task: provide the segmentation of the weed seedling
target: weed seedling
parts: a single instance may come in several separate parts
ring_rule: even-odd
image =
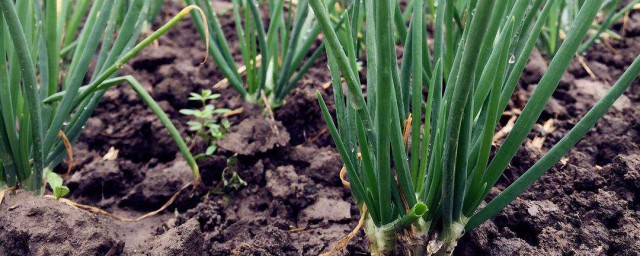
[[[217,108],[212,104],[212,101],[220,97],[220,94],[213,94],[211,90],[204,90],[199,94],[195,93],[191,93],[189,100],[200,102],[203,108],[199,109],[186,109],[180,110],[180,113],[191,116],[197,120],[188,121],[189,130],[193,132],[207,143],[208,146],[204,154],[198,155],[194,158],[199,159],[203,157],[212,155],[217,150],[217,142],[220,140],[231,125],[231,123],[225,118],[220,118],[220,116],[231,112],[229,109]]]

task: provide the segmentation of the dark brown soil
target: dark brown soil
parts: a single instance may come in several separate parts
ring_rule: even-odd
[[[28,192],[22,191],[7,197],[5,202],[0,206],[0,221],[0,255],[67,255],[71,254],[78,255],[115,255],[122,254],[125,242],[119,239],[117,234],[109,228],[109,220],[103,219],[87,212],[69,207],[65,207],[56,201],[34,196]]]
[[[234,126],[219,145],[216,155],[200,161],[205,189],[181,195],[173,206],[158,216],[136,223],[125,223],[77,210],[49,199],[40,199],[24,193],[8,195],[0,210],[13,213],[0,215],[0,255],[316,255],[325,251],[355,226],[359,217],[348,190],[343,188],[337,175],[341,167],[341,159],[332,144],[315,98],[315,90],[331,97],[331,91],[321,88],[330,78],[322,58],[286,100],[286,104],[275,112],[275,124],[255,106],[244,105],[236,93],[228,88],[216,90],[224,96],[215,105],[232,109],[243,107],[244,111],[231,119]],[[640,89],[635,83],[625,96],[575,149],[530,189],[492,220],[465,235],[455,255],[640,255],[640,134]],[[164,128],[132,90],[123,86],[109,91],[91,119],[79,143],[74,147],[77,167],[66,182],[72,191],[70,199],[131,217],[158,208],[193,177]],[[602,46],[597,46],[584,57],[598,78],[592,79],[576,61],[538,122],[542,124],[553,117],[556,130],[544,135],[539,128],[530,137],[547,136],[542,149],[527,145],[521,150],[491,196],[496,194],[525,171],[568,131],[618,77],[640,51],[640,13],[633,13],[623,42],[611,42],[617,54]],[[125,69],[125,73],[134,75],[159,102],[185,136],[189,136],[184,125],[188,118],[179,114],[177,110],[198,106],[187,101],[190,92],[208,88],[222,79],[211,59],[201,65],[204,47],[189,20],[186,20],[159,41],[159,46],[147,49]],[[510,105],[512,109],[521,109],[546,68],[544,57],[534,56]],[[249,185],[222,195],[212,188],[217,188],[228,157],[238,153],[237,172]],[[361,232],[344,251],[349,255],[366,255],[368,251],[365,236]],[[231,36],[234,29],[230,17],[221,16],[224,30]],[[104,160],[103,156],[113,147],[120,151],[116,160]],[[173,5],[164,19],[177,12],[179,7]],[[205,145],[198,143],[196,151],[204,150]]]

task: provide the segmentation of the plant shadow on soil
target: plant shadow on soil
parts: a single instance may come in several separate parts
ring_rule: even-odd
[[[231,88],[217,89],[224,96],[216,102],[217,106],[232,109],[244,108],[242,113],[229,119],[235,125],[219,144],[220,148],[215,155],[200,162],[205,187],[217,187],[228,157],[238,153],[238,173],[249,185],[224,197],[202,189],[181,195],[167,211],[138,223],[124,223],[78,210],[52,200],[39,198],[24,192],[8,195],[0,207],[0,221],[0,254],[18,255],[316,255],[325,251],[356,225],[359,215],[347,189],[343,188],[337,176],[342,163],[327,131],[314,95],[318,89],[332,105],[332,91],[321,86],[331,79],[323,57],[310,71],[275,114],[276,123],[271,122],[257,107],[244,104]],[[463,236],[455,255],[640,255],[640,150],[638,146],[640,139],[640,89],[636,83],[597,126],[558,164],[495,218]],[[66,181],[72,192],[70,199],[132,217],[158,208],[192,178],[189,169],[161,124],[132,90],[121,86],[108,91],[74,149],[76,161],[73,173]],[[578,62],[574,61],[540,119],[539,124],[553,118],[556,129],[548,134],[537,128],[529,138],[546,137],[541,148],[529,145],[522,148],[490,196],[494,196],[525,171],[568,131],[613,82],[618,78],[640,50],[640,12],[630,15],[625,41],[613,42],[615,53],[599,44],[585,56],[587,64],[598,77],[593,79]],[[188,118],[179,114],[178,109],[198,107],[187,101],[190,92],[208,88],[222,79],[211,59],[200,65],[204,47],[190,21],[185,20],[159,40],[159,45],[145,50],[123,72],[135,76],[167,112],[184,136],[188,136],[184,124]],[[510,104],[510,109],[521,109],[546,68],[545,60],[536,52],[528,65],[519,87]],[[344,250],[347,255],[366,255],[368,251],[365,235],[361,232]],[[233,36],[234,26],[229,15],[220,15],[225,34]],[[112,147],[120,151],[116,160],[104,160],[103,156]],[[179,6],[172,4],[163,16],[170,17],[179,11]],[[199,142],[194,150],[201,153],[206,145]]]

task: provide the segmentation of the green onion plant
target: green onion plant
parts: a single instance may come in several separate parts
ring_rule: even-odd
[[[164,4],[165,0],[149,0],[151,1],[150,6],[150,8],[147,15],[147,24],[152,25],[155,20],[159,17],[162,11]]]
[[[184,0],[189,5],[195,4],[203,8],[209,23],[204,23],[200,17],[193,15],[196,27],[204,38],[204,29],[208,27],[211,32],[209,36],[210,44],[209,51],[220,71],[225,76],[229,83],[241,96],[246,102],[257,103],[262,101],[271,108],[276,108],[282,105],[285,98],[291,90],[295,88],[302,77],[315,63],[324,50],[324,45],[320,45],[311,53],[312,48],[321,30],[309,11],[308,0],[302,0],[294,6],[293,1],[277,0],[269,0],[269,23],[265,30],[265,24],[262,20],[257,0],[232,0],[233,7],[232,11],[240,50],[245,74],[243,79],[240,66],[235,61],[231,53],[231,48],[210,0]]]
[[[197,7],[193,6],[186,8],[165,25],[137,44],[141,28],[145,21],[152,2],[143,0],[74,0],[42,1],[0,0],[0,186],[18,187],[39,192],[43,191],[43,181],[45,176],[54,191],[61,191],[62,182],[50,170],[57,166],[67,154],[64,138],[71,142],[77,141],[83,128],[107,89],[125,83],[132,87],[165,125],[191,167],[197,183],[199,176],[198,168],[185,143],[167,116],[141,85],[132,76],[117,76],[121,67],[152,42],[162,35]]]
[[[330,132],[344,163],[353,196],[365,218],[364,226],[373,255],[395,255],[401,249],[407,255],[450,255],[463,234],[490,219],[522,193],[565,155],[590,129],[640,73],[640,58],[634,62],[611,89],[565,136],[525,173],[489,202],[484,201],[531,131],[583,41],[605,0],[586,0],[576,15],[565,39],[557,51],[510,133],[491,158],[493,136],[529,58],[556,2],[564,0],[462,0],[413,0],[403,12],[394,1],[378,0],[356,2],[344,15],[346,21],[341,30],[337,31],[322,0],[308,0],[323,31],[334,90],[336,117],[335,122],[319,92],[318,99]],[[366,89],[363,93],[357,69],[356,36],[352,29],[361,13],[365,13]],[[396,52],[398,41],[404,52],[399,61]],[[432,31],[433,49],[428,44],[428,31]],[[342,77],[347,85],[346,93],[342,89]]]
[[[576,17],[580,9],[586,1],[584,0],[568,0],[564,1],[556,1],[551,8],[548,20],[543,30],[539,39],[538,46],[542,51],[547,53],[552,56],[556,54],[562,41],[562,35],[566,35]],[[626,14],[632,10],[640,1],[640,0],[633,0],[624,5],[622,0],[608,0],[604,2],[598,17],[593,23],[586,37],[587,39],[579,47],[578,53],[582,54],[605,35],[616,38],[622,37],[611,30],[612,26]]]

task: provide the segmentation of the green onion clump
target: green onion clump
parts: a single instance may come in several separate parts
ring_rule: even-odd
[[[565,1],[555,1],[551,8],[547,23],[543,29],[537,45],[542,51],[551,55],[555,55],[562,41],[562,37],[567,33],[578,14],[580,9],[587,0],[567,0]],[[598,18],[593,23],[590,30],[587,34],[587,40],[581,43],[578,51],[579,55],[583,53],[604,36],[616,38],[622,38],[610,29],[613,25],[638,4],[640,0],[633,0],[618,10],[622,3],[622,0],[606,0],[603,4]]]
[[[77,141],[83,128],[107,89],[122,83],[129,84],[165,125],[192,168],[195,179],[199,180],[198,168],[182,138],[165,113],[137,81],[132,76],[118,76],[117,71],[143,49],[166,32],[196,7],[187,8],[147,38],[136,44],[152,2],[143,0],[93,0],[26,1],[0,0],[0,187],[19,187],[42,193],[44,177],[48,180],[54,191],[61,191],[62,182],[51,170],[59,164],[67,154],[65,143]]]
[[[266,30],[260,14],[257,0],[232,0],[233,7],[232,11],[240,50],[242,55],[242,68],[236,63],[231,53],[231,48],[217,16],[209,0],[184,0],[188,4],[195,4],[203,8],[209,23],[204,23],[200,17],[194,15],[195,25],[202,36],[207,37],[204,32],[207,27],[211,32],[209,36],[210,44],[209,51],[220,71],[225,76],[229,83],[241,96],[246,101],[252,103],[258,103],[262,101],[269,107],[276,108],[282,105],[285,98],[296,86],[305,73],[311,68],[324,50],[324,44],[319,45],[311,54],[312,48],[321,30],[319,26],[309,14],[308,0],[301,0],[297,5],[291,1],[277,0],[269,1],[269,23]],[[241,76],[245,72],[245,79]]]
[[[554,6],[559,0],[463,0],[411,1],[403,12],[398,2],[385,0],[355,1],[345,14],[347,22],[336,33],[324,1],[308,0],[324,33],[335,98],[336,122],[332,117],[322,97],[317,95],[330,132],[344,163],[354,198],[367,220],[364,225],[373,255],[392,255],[401,247],[407,255],[450,255],[463,233],[478,226],[496,214],[522,193],[565,155],[590,129],[640,73],[640,59],[636,60],[605,96],[547,153],[525,173],[486,205],[483,202],[531,131],[581,45],[605,0],[586,0],[577,13],[567,35],[508,136],[491,158],[494,132]],[[362,24],[358,18],[364,12],[364,26],[366,57],[366,96],[362,89],[358,71],[357,38],[353,30]],[[405,52],[399,61],[396,55],[397,40]],[[428,31],[433,31],[433,49],[428,42]],[[341,77],[345,80],[347,90],[343,93]]]
[[[148,25],[152,25],[152,24],[159,16],[161,14],[164,3],[165,0],[148,0],[151,1],[149,9],[147,15],[147,21]]]

